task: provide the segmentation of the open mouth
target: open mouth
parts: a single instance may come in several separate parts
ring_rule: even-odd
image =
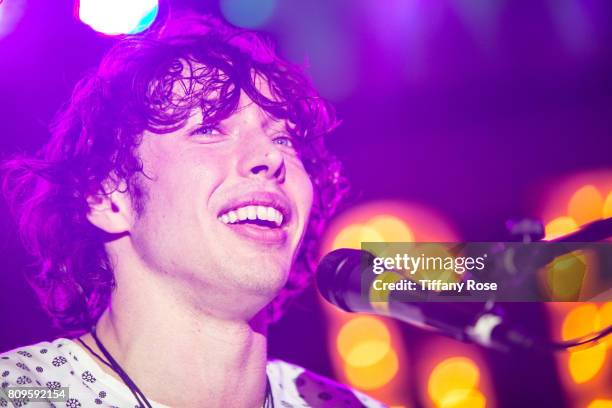
[[[225,211],[218,216],[218,219],[222,222],[229,225],[250,225],[268,229],[280,228],[283,224],[285,217],[280,210],[271,206],[263,205],[247,205]]]
[[[280,194],[266,191],[256,191],[231,200],[217,215],[218,220],[224,224],[234,233],[252,242],[269,246],[283,247],[289,242],[290,228],[292,213],[290,204],[284,196]]]

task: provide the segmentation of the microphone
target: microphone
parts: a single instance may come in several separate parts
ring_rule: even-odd
[[[531,348],[536,345],[536,340],[516,330],[504,323],[502,315],[487,307],[487,303],[463,302],[459,303],[423,302],[415,298],[415,302],[407,302],[405,293],[401,294],[396,290],[389,293],[388,301],[384,305],[369,300],[369,290],[363,291],[362,288],[370,288],[377,275],[372,272],[374,256],[367,251],[342,248],[331,252],[324,257],[319,264],[316,274],[317,285],[320,293],[327,301],[347,312],[363,312],[396,319],[417,327],[431,330],[464,342],[471,342],[499,350],[507,350],[512,347]]]
[[[543,241],[533,244],[515,244],[499,253],[496,259],[506,272],[516,274],[525,271],[534,271],[546,265],[558,257],[572,252],[584,249],[594,250],[602,256],[610,253],[610,243],[604,241],[612,236],[612,217],[591,222],[583,226],[576,231],[550,241]],[[600,269],[603,277],[609,277],[612,270],[608,267],[604,267]]]

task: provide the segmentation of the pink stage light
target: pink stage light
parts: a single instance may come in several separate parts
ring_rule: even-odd
[[[0,0],[0,39],[1,39],[11,33],[20,20],[24,13],[26,0],[19,0],[9,1],[4,3]]]
[[[80,0],[78,4],[78,16],[81,21],[89,26],[96,31],[108,35],[133,34],[138,33],[147,29],[152,24],[156,17],[158,12],[158,0]]]

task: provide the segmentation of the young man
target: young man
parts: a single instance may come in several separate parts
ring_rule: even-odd
[[[331,107],[319,97],[297,67],[278,58],[270,46],[255,34],[233,29],[214,19],[192,16],[175,19],[143,35],[125,38],[109,51],[96,71],[77,84],[70,103],[53,125],[51,140],[38,157],[8,162],[4,187],[26,246],[40,262],[40,268],[31,279],[54,321],[75,335],[12,351],[0,357],[2,388],[21,386],[68,387],[70,400],[54,405],[140,407],[381,406],[375,401],[287,363],[267,360],[266,333],[268,324],[278,317],[288,299],[300,291],[311,276],[316,239],[344,190],[338,163],[324,148],[323,138],[336,124]],[[7,400],[0,394],[0,406]]]

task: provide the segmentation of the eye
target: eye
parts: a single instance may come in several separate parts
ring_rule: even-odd
[[[215,126],[207,125],[203,125],[191,131],[190,135],[193,136],[199,135],[206,136],[215,136],[222,135],[222,132]]]
[[[273,143],[293,149],[295,149],[296,148],[294,140],[292,137],[285,135],[281,135],[283,136],[278,136],[273,139]]]

